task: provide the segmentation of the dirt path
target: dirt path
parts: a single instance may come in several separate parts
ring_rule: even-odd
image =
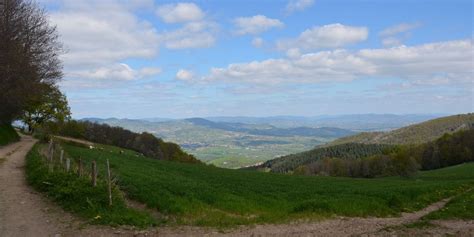
[[[46,212],[49,206],[43,204],[42,198],[32,191],[26,184],[24,173],[25,156],[36,141],[29,137],[22,137],[21,141],[7,146],[0,149],[0,157],[5,158],[0,167],[0,236],[47,236],[57,231],[55,227],[50,221]]]
[[[5,158],[0,164],[0,236],[4,237],[15,236],[107,236],[270,236],[274,237],[279,236],[388,236],[399,235],[403,236],[420,235],[432,236],[448,234],[462,236],[474,236],[474,221],[437,221],[435,227],[423,232],[414,232],[408,229],[387,229],[387,227],[397,226],[413,222],[425,215],[442,208],[450,199],[442,200],[414,213],[404,213],[401,217],[391,218],[339,218],[318,222],[298,222],[289,224],[273,225],[259,225],[251,227],[242,227],[222,232],[212,229],[196,227],[162,227],[139,231],[125,227],[117,228],[102,226],[94,226],[86,225],[84,221],[70,215],[33,190],[27,185],[24,172],[25,156],[36,141],[30,137],[24,136],[20,142],[0,148],[0,158]]]

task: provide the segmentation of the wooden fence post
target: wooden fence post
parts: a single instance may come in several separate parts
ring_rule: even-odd
[[[66,172],[69,172],[70,170],[70,160],[68,157],[66,160]]]
[[[111,174],[109,161],[107,158],[107,171],[108,187],[109,202],[109,206],[113,205],[112,204],[112,189],[111,178]]]
[[[92,183],[93,187],[96,187],[97,183],[97,167],[96,162],[94,159],[92,162]]]
[[[78,176],[81,177],[83,173],[83,167],[82,160],[83,159],[79,158],[78,163]]]
[[[64,154],[64,150],[61,149],[60,156],[60,166],[63,167],[63,160]]]
[[[54,163],[53,165],[54,149],[54,145],[51,139],[51,147],[49,156],[48,160],[49,166],[48,164],[49,168],[49,172],[52,172],[53,171],[53,167]]]
[[[53,146],[53,142],[52,137],[49,142],[48,151],[48,155],[52,154],[51,153],[52,148]]]

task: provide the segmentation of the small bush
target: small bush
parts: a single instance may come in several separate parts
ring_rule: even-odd
[[[19,138],[20,138],[16,132],[10,124],[4,124],[0,123],[0,146],[8,144],[19,140]]]

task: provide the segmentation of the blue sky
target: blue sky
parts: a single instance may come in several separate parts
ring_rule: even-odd
[[[303,115],[379,113],[466,113],[474,110],[472,1],[429,1],[315,0],[263,1],[211,0],[199,1],[105,0],[101,1],[41,0],[51,16],[51,21],[57,26],[66,50],[62,58],[64,62],[65,77],[60,86],[68,98],[74,117],[111,117],[142,118],[147,117],[248,116]]]

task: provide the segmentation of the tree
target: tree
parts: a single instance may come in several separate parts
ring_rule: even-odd
[[[71,115],[66,98],[57,87],[51,87],[49,92],[43,93],[40,100],[26,108],[21,118],[23,122],[27,124],[30,132],[32,132],[35,127],[42,124],[47,121],[58,122],[63,122],[70,119],[70,115]]]
[[[62,51],[62,45],[58,40],[58,36],[56,28],[50,25],[46,13],[35,3],[29,0],[3,0],[3,6],[0,11],[0,122],[7,123],[19,118],[27,108],[34,104],[43,104],[37,102],[43,99],[44,88],[53,87],[62,77],[62,65],[58,57]]]

